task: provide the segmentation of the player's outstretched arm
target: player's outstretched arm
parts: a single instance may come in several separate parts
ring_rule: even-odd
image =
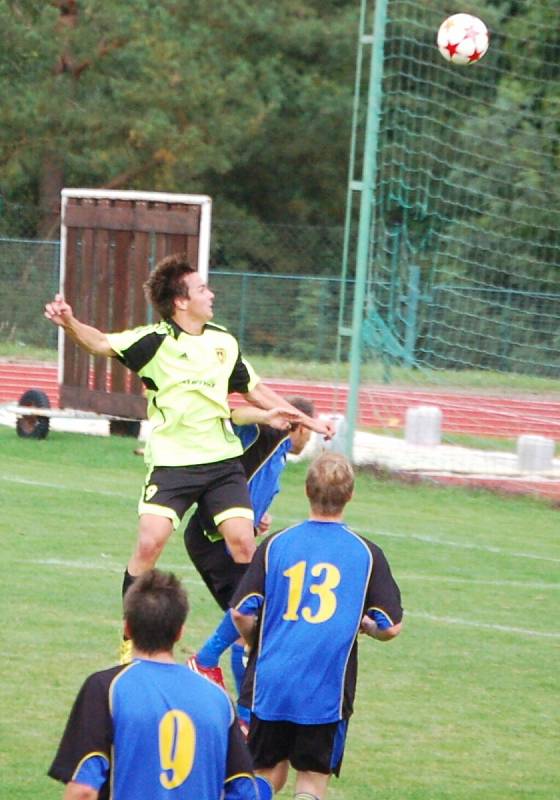
[[[106,335],[98,329],[81,322],[73,315],[72,309],[61,294],[56,294],[54,300],[45,305],[44,316],[56,325],[61,328],[81,347],[93,355],[112,357],[116,355],[110,345]]]
[[[289,430],[292,424],[296,424],[300,423],[302,414],[296,409],[293,411],[287,408],[276,407],[268,410],[251,405],[243,405],[232,410],[231,417],[232,422],[237,425],[248,425],[253,424],[266,425],[279,430]]]
[[[335,430],[334,424],[329,420],[321,420],[317,418],[313,418],[299,411],[294,407],[280,395],[264,383],[259,382],[252,390],[244,395],[245,399],[249,402],[263,409],[271,409],[275,407],[286,408],[299,415],[298,422],[311,430],[323,435],[326,440],[330,439],[334,436]]]

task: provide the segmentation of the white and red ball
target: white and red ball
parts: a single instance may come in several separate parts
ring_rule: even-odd
[[[487,51],[489,43],[489,35],[485,23],[477,17],[464,13],[458,13],[447,18],[439,28],[437,36],[437,45],[440,52],[446,60],[454,64],[465,65],[474,63],[484,56]]]

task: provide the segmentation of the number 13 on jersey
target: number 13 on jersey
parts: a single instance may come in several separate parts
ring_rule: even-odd
[[[289,580],[287,607],[282,619],[289,621],[297,621],[301,618],[307,622],[314,624],[325,622],[333,616],[337,607],[336,595],[334,591],[339,584],[341,578],[339,569],[331,563],[316,563],[309,571],[314,580],[310,586],[310,592],[318,597],[318,607],[315,612],[308,606],[301,607],[303,592],[308,571],[308,565],[306,561],[300,561],[282,573]]]

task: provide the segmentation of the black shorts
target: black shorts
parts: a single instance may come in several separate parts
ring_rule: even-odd
[[[248,745],[252,755],[255,769],[270,768],[287,759],[294,770],[339,775],[343,757],[348,725],[348,719],[332,723],[313,725],[306,725],[281,721],[264,721],[252,714],[248,738]]]
[[[189,520],[184,532],[184,540],[186,549],[192,562],[219,606],[226,612],[229,608],[229,604],[235,590],[246,570],[248,565],[234,562],[222,537],[211,541],[204,532],[202,519],[204,515],[196,511]]]
[[[196,502],[204,506],[207,513],[217,525],[229,518],[242,517],[253,521],[252,506],[244,470],[238,459],[230,459],[216,463],[183,467],[167,466],[155,467],[148,473],[138,508],[139,514],[154,514],[172,519],[174,527],[177,527],[187,509]]]

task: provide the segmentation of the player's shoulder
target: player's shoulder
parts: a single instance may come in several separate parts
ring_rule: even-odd
[[[275,544],[289,546],[290,539],[294,536],[298,537],[305,533],[306,525],[307,521],[303,521],[289,526],[278,531],[272,532],[263,538],[263,544],[268,548]]]
[[[85,696],[98,695],[108,696],[112,686],[117,679],[124,674],[131,665],[115,665],[92,673],[84,680],[81,691]]]
[[[206,677],[193,671],[186,665],[180,665],[182,672],[182,678],[192,694],[197,696],[201,700],[206,703],[214,703],[219,706],[221,705],[228,709],[233,708],[231,700],[226,690]]]
[[[211,335],[221,336],[228,337],[232,339],[236,340],[236,337],[224,326],[218,324],[214,322],[210,322],[205,324],[204,331]]]
[[[348,525],[344,525],[345,530],[357,540],[361,542],[370,552],[374,558],[385,558],[382,548],[366,536],[353,530]]]
[[[109,340],[113,339],[117,340],[132,341],[136,342],[153,335],[158,335],[164,337],[170,333],[166,322],[162,320],[159,322],[136,326],[125,330],[111,332],[107,334]]]
[[[168,322],[164,320],[159,320],[161,321],[137,326],[131,329],[130,332],[136,334],[140,337],[144,335],[149,335],[154,333],[158,334],[166,335],[170,333],[170,327]]]

